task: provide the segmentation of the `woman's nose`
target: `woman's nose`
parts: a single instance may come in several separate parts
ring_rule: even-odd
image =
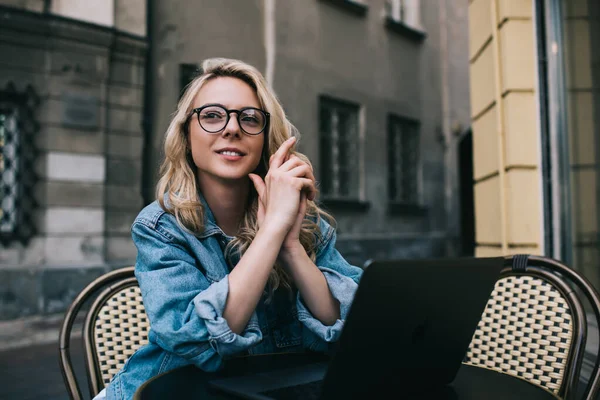
[[[238,137],[241,133],[241,131],[237,117],[237,114],[233,113],[234,114],[230,114],[230,117],[223,131],[223,135],[229,135],[227,134],[238,135]]]

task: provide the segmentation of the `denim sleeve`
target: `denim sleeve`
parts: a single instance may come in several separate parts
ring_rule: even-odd
[[[263,339],[255,312],[244,330],[239,336],[232,331],[223,317],[223,313],[229,288],[228,275],[216,282],[210,282],[196,265],[196,261],[186,249],[184,241],[179,241],[170,234],[137,222],[132,227],[132,237],[138,251],[135,269],[147,315],[157,344],[166,350],[185,358],[203,370],[214,371],[220,367],[225,356],[241,352]]]
[[[340,318],[331,326],[326,326],[313,316],[303,302],[299,293],[297,298],[298,316],[299,320],[313,333],[319,338],[327,342],[335,342],[339,337],[356,291],[363,270],[358,267],[350,265],[335,248],[336,238],[335,230],[331,226],[321,219],[319,224],[323,237],[322,243],[318,247],[315,265],[321,270],[325,277],[330,291],[333,297],[339,301],[340,305]]]

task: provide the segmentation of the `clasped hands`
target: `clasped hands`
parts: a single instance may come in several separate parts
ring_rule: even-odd
[[[257,220],[259,228],[267,227],[276,234],[285,235],[280,252],[291,252],[303,249],[300,244],[299,237],[307,207],[307,200],[314,200],[316,193],[315,179],[311,166],[296,156],[289,152],[297,140],[293,137],[284,142],[269,161],[269,170],[264,180],[257,174],[249,174],[259,197],[258,205]]]

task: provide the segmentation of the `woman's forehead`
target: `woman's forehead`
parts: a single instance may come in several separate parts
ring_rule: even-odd
[[[193,107],[200,107],[204,105],[213,103],[220,104],[232,109],[237,109],[245,107],[259,107],[260,105],[258,98],[254,89],[245,82],[240,79],[231,77],[216,77],[205,82],[201,89],[198,92],[194,100]]]

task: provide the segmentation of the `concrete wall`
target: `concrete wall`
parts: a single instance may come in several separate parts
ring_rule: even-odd
[[[37,233],[28,243],[11,242],[0,248],[0,319],[9,319],[26,315],[52,313],[64,310],[81,288],[95,277],[111,268],[132,263],[136,255],[129,234],[129,226],[142,205],[141,190],[142,113],[146,39],[116,29],[37,12],[32,2],[8,2],[10,6],[22,6],[22,9],[2,7],[0,27],[0,89],[11,83],[20,91],[30,85],[40,98],[40,104],[34,117],[40,125],[35,143],[39,151],[36,164],[40,180],[34,188],[38,207],[35,214]],[[88,117],[78,120],[74,116],[83,108]]]
[[[422,41],[386,27],[383,0],[361,2],[367,7],[359,13],[326,1],[299,2],[254,0],[242,3],[231,0],[202,3],[202,13],[191,13],[187,1],[179,0],[168,3],[153,0],[151,16],[153,86],[151,90],[153,125],[148,167],[155,174],[161,159],[163,136],[179,95],[178,68],[180,63],[201,63],[204,58],[219,56],[238,58],[253,64],[266,74],[272,74],[272,83],[289,117],[302,133],[300,148],[313,162],[318,180],[320,175],[318,124],[318,100],[320,95],[329,95],[361,105],[365,123],[361,154],[364,167],[364,200],[369,205],[366,211],[348,210],[334,206],[328,207],[339,223],[339,249],[350,260],[359,265],[372,256],[391,257],[426,256],[451,252],[446,245],[448,236],[456,240],[456,213],[449,213],[447,208],[456,206],[456,177],[447,172],[455,170],[456,160],[446,156],[456,150],[451,135],[451,126],[468,127],[468,100],[466,3],[458,1],[445,1],[446,15],[440,14],[440,8],[422,1],[421,20],[426,37]],[[389,113],[417,119],[421,124],[421,196],[424,213],[391,214],[387,200],[387,117]],[[144,191],[148,200],[152,200],[156,175],[148,180]],[[449,68],[441,69],[443,45]],[[443,106],[442,85],[447,87],[447,99]],[[440,19],[447,24],[443,36]],[[274,61],[267,72],[269,56]],[[444,127],[443,114],[450,121]]]

